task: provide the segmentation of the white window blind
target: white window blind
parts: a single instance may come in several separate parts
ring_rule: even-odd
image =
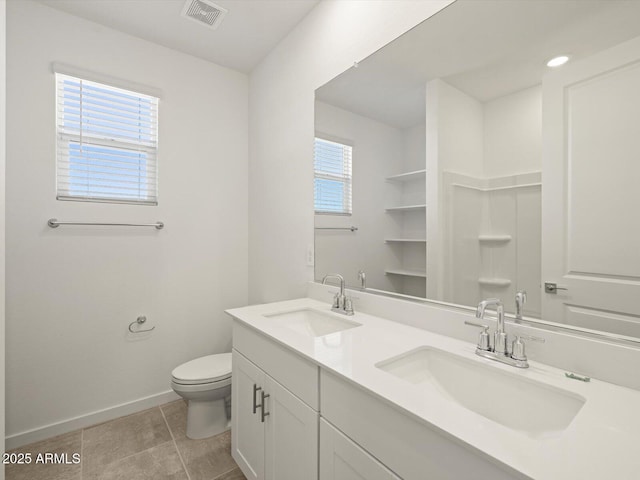
[[[57,199],[62,200],[76,200],[129,203],[157,205],[157,158],[158,98],[62,74],[56,72],[57,106]]]
[[[339,214],[352,214],[352,147],[347,145],[319,138],[316,138],[314,152],[314,204],[316,213]]]

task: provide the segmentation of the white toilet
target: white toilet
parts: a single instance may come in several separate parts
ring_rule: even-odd
[[[187,428],[187,437],[194,439],[201,439],[222,433],[230,428],[230,405],[232,365],[232,353],[224,353],[201,357],[178,366],[172,372],[172,387],[174,391],[188,401]]]

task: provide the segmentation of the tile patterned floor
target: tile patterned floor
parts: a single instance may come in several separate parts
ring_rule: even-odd
[[[8,453],[31,453],[34,461],[38,453],[68,454],[70,464],[32,463],[28,465],[6,465],[6,480],[246,480],[231,456],[230,431],[204,440],[191,440],[186,437],[186,404],[182,399],[168,404],[22,447]],[[70,462],[74,453],[81,454],[81,462],[77,465]]]

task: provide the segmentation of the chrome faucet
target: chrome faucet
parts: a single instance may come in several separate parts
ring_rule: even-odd
[[[507,354],[507,335],[504,326],[504,307],[502,302],[496,298],[492,298],[479,302],[476,311],[476,317],[482,321],[484,319],[485,309],[489,306],[495,306],[497,314],[497,322],[496,331],[494,335],[494,347],[493,351],[498,354]]]
[[[504,312],[504,307],[501,301],[495,298],[491,298],[480,302],[477,307],[476,314],[476,318],[483,320],[486,308],[490,306],[494,306],[497,313],[497,320],[496,331],[494,335],[494,343],[492,347],[488,332],[489,326],[480,323],[465,321],[465,324],[482,328],[478,341],[476,352],[477,355],[503,363],[520,368],[528,368],[529,364],[525,352],[525,345],[521,339],[526,339],[545,343],[544,338],[526,335],[516,335],[516,339],[512,345],[510,353],[507,346],[507,335],[505,331]],[[518,292],[523,294],[526,300],[526,292]]]
[[[360,279],[361,283],[361,287],[363,290],[366,289],[366,275],[364,271],[363,270],[359,270],[358,273],[358,278]]]
[[[345,292],[345,282],[343,276],[339,274],[328,274],[322,279],[322,284],[326,284],[326,280],[333,277],[340,281],[340,291],[335,294],[333,301],[332,307],[332,311],[333,311],[350,316],[354,314],[353,306],[351,298],[346,297]]]
[[[523,318],[522,313],[524,305],[527,300],[527,293],[525,290],[521,290],[516,293],[515,301],[516,309],[515,316],[516,320],[522,320]]]

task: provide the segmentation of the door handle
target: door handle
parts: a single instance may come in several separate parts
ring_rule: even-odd
[[[544,287],[545,285],[545,293],[553,294],[557,294],[558,289],[559,290],[563,290],[567,292],[568,288],[564,286],[559,286],[554,282],[545,282]]]
[[[257,386],[254,382],[253,387],[253,414],[256,414],[257,410],[257,409],[260,405],[257,404],[257,392],[261,390],[262,390],[262,388]]]
[[[261,406],[260,404],[261,410],[261,422],[263,423],[265,422],[265,418],[270,415],[270,412],[265,412],[265,399],[270,397],[270,395],[265,393],[263,390],[261,393]]]

